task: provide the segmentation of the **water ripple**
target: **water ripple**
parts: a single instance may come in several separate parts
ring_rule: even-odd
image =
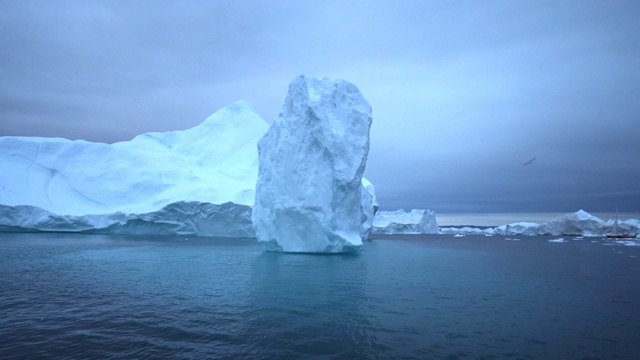
[[[323,256],[265,253],[252,241],[214,239],[185,242],[151,239],[79,236],[52,239],[46,234],[19,235],[2,238],[0,246],[0,359],[49,358],[73,358],[94,359],[117,358],[155,359],[160,358],[294,358],[367,359],[371,358],[438,359],[632,358],[639,352],[640,292],[637,288],[640,265],[639,259],[603,250],[607,248],[587,242],[561,248],[548,244],[545,239],[515,244],[497,238],[477,240],[470,237],[452,242],[435,237],[372,241],[356,256]]]

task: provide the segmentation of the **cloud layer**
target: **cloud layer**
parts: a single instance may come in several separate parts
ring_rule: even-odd
[[[142,132],[185,129],[196,125],[212,112],[241,98],[251,101],[269,122],[279,113],[290,80],[300,74],[343,78],[357,85],[375,110],[367,175],[377,187],[382,208],[430,208],[440,212],[573,211],[582,208],[589,211],[640,211],[640,44],[637,2],[477,1],[188,1],[90,1],[0,1],[0,135],[53,136],[108,142],[127,140]],[[528,166],[522,165],[535,156],[537,160]]]

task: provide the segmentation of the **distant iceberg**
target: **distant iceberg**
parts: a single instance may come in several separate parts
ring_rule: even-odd
[[[457,233],[461,233],[477,235],[481,234],[488,235],[508,235],[543,236],[586,236],[590,237],[599,236],[604,236],[610,233],[613,228],[614,220],[604,221],[594,216],[583,210],[563,215],[541,224],[528,222],[520,222],[482,229],[469,227],[460,229],[451,227],[444,228],[440,228],[440,232],[446,234]],[[618,227],[619,231],[631,234],[640,234],[640,221],[636,219],[631,219],[623,221],[618,221]]]
[[[414,209],[409,212],[405,212],[403,208],[395,211],[380,211],[376,213],[373,222],[372,233],[377,234],[438,234],[438,228],[435,211],[427,210]]]

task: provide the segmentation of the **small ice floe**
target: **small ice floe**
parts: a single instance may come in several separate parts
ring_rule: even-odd
[[[628,240],[627,241],[621,240],[617,241],[614,241],[618,244],[625,246],[640,246],[640,242]]]
[[[558,239],[554,239],[548,240],[548,242],[555,243],[563,243],[567,241],[563,238],[556,238]]]
[[[520,241],[520,239],[516,238],[505,238],[506,241]]]
[[[584,240],[584,237],[582,236],[577,236],[572,239],[574,240]]]
[[[456,233],[458,234],[453,235],[453,237],[465,237],[465,235],[464,234]]]

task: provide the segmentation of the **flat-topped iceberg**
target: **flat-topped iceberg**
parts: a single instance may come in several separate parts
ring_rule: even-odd
[[[369,148],[369,132],[372,120],[371,108],[356,86],[342,80],[312,78],[300,76],[290,84],[288,94],[281,112],[259,143],[259,173],[252,219],[257,238],[270,250],[288,252],[340,253],[359,249],[367,232],[366,224],[373,215],[373,199],[362,200],[368,192],[362,181]]]
[[[258,166],[256,143],[266,132],[268,125],[247,102],[240,101],[218,111],[196,127],[181,131],[142,134],[130,141],[108,144],[53,138],[21,137],[0,137],[0,226],[0,231],[64,231],[98,233],[150,234],[253,237],[250,218]]]
[[[383,234],[438,234],[438,228],[435,211],[414,209],[408,212],[401,209],[394,211],[380,211],[376,213],[373,223],[372,233]]]

